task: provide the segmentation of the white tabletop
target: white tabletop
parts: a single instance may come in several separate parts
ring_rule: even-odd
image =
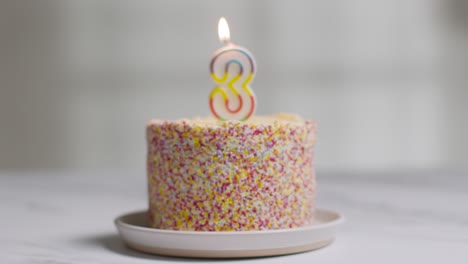
[[[437,171],[399,171],[383,173],[348,173],[318,173],[319,195],[317,203],[319,207],[333,209],[343,213],[347,220],[338,232],[336,241],[328,247],[311,252],[279,257],[233,260],[228,262],[261,263],[424,263],[468,263],[468,172],[441,170]],[[0,183],[1,208],[0,215],[0,263],[16,264],[51,263],[156,263],[208,262],[208,260],[185,259],[148,255],[126,248],[119,239],[112,220],[118,215],[147,207],[145,172],[54,172],[40,171],[36,172],[0,172]],[[209,260],[211,262],[225,262],[222,260]]]

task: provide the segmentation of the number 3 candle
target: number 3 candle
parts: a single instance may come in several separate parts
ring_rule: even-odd
[[[210,108],[214,116],[220,120],[237,120],[244,121],[254,114],[256,103],[255,95],[249,87],[249,84],[252,80],[255,74],[256,66],[255,61],[252,55],[247,49],[233,44],[230,40],[230,34],[228,25],[224,17],[219,20],[218,31],[220,41],[225,43],[226,45],[215,52],[212,57],[210,65],[210,70],[211,76],[216,84],[209,97],[210,104]]]

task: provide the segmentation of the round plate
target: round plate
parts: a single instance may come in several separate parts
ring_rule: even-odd
[[[329,210],[317,209],[315,213],[315,223],[307,227],[275,230],[218,232],[198,231],[163,230],[148,227],[146,210],[123,215],[115,219],[116,226],[123,241],[130,247],[143,252],[164,255],[187,257],[218,258],[234,258],[268,256],[296,253],[317,249],[329,245],[334,239],[336,226],[343,222],[343,218],[339,213]]]

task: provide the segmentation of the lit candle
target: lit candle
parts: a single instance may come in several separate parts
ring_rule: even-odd
[[[216,84],[210,95],[210,108],[214,116],[220,120],[238,120],[245,121],[255,112],[256,104],[256,100],[253,91],[249,88],[249,84],[254,77],[256,68],[256,63],[251,53],[246,49],[230,42],[230,34],[228,24],[223,16],[218,23],[218,32],[220,41],[225,43],[225,46],[216,51],[213,55],[210,65],[210,72],[212,77]]]

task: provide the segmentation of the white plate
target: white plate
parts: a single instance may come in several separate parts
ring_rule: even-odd
[[[343,218],[339,213],[329,210],[317,209],[315,215],[315,223],[309,226],[299,228],[258,231],[242,231],[220,232],[165,230],[148,227],[146,210],[127,214],[114,219],[116,226],[123,241],[130,247],[143,252],[164,255],[188,257],[219,258],[229,258],[252,257],[280,255],[302,252],[317,249],[328,245],[333,242],[337,225],[343,222]]]

